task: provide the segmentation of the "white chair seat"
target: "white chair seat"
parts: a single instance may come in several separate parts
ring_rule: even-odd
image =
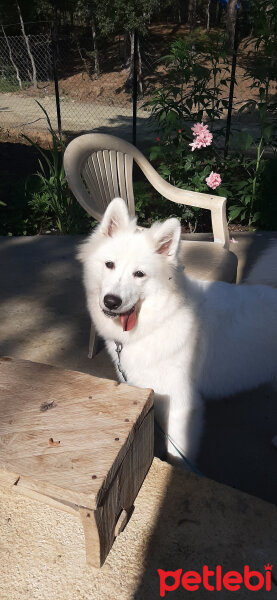
[[[237,265],[237,256],[233,253],[225,249],[219,244],[211,242],[182,240],[181,245],[181,261],[184,266],[184,270],[185,274],[196,279],[212,281],[223,281],[231,283],[236,283]]]

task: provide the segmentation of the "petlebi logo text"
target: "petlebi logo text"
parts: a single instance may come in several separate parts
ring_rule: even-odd
[[[236,591],[245,588],[251,591],[258,591],[262,589],[269,592],[271,591],[271,579],[272,565],[268,564],[264,566],[264,571],[251,570],[250,565],[245,565],[241,572],[233,570],[224,572],[221,565],[217,565],[215,570],[211,569],[206,565],[203,566],[202,571],[198,571],[192,570],[183,572],[181,568],[174,571],[166,571],[158,569],[160,585],[160,597],[164,598],[167,593],[177,590],[180,587],[187,591],[197,591],[202,587],[208,591],[220,591],[224,589],[231,591]]]

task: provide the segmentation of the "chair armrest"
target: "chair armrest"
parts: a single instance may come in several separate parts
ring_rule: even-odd
[[[157,191],[163,196],[169,200],[175,203],[204,208],[211,211],[212,227],[215,242],[222,244],[224,248],[229,249],[229,235],[226,216],[226,198],[218,196],[190,191],[175,187],[163,179],[152,166],[147,159],[143,156],[141,152],[136,149],[133,155],[135,160],[145,175],[148,180]]]
[[[167,199],[176,203],[203,208],[211,211],[212,229],[213,231],[214,241],[222,244],[224,248],[229,249],[229,233],[227,225],[226,212],[226,198],[218,196],[185,190],[173,186],[167,182],[165,182],[164,191],[159,192]]]

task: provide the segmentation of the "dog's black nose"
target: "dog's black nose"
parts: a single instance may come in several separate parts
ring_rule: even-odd
[[[111,294],[107,294],[104,298],[104,303],[107,308],[111,310],[119,308],[122,303],[122,301],[120,297]]]

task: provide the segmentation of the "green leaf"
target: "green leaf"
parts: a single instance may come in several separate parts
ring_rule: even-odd
[[[176,112],[171,110],[168,114],[167,117],[167,119],[168,123],[172,123],[176,122],[177,118],[177,116]]]
[[[261,213],[260,212],[256,212],[253,216],[251,220],[252,223],[256,222],[260,219],[261,215]]]
[[[219,189],[220,195],[220,196],[227,197],[229,196],[229,191],[225,188],[220,185]]]
[[[255,109],[256,105],[256,101],[254,100],[248,100],[239,108],[238,113],[240,113],[246,110],[254,111],[253,110]]]
[[[273,131],[273,127],[270,125],[269,125],[265,127],[263,131],[263,134],[266,141],[268,143],[272,137]]]
[[[233,183],[233,187],[234,189],[240,191],[238,190],[242,190],[246,187],[248,187],[248,182],[246,181],[238,181]]]
[[[163,175],[170,175],[171,173],[170,169],[164,165],[160,167],[160,169]]]
[[[253,138],[248,132],[245,140],[245,148],[247,151],[252,144],[253,142]]]
[[[244,207],[242,206],[231,206],[229,210],[229,220],[233,220],[239,216],[240,214],[244,209]]]
[[[154,146],[151,148],[150,155],[150,159],[151,161],[156,159],[161,154],[161,150],[160,147],[156,146]]]

